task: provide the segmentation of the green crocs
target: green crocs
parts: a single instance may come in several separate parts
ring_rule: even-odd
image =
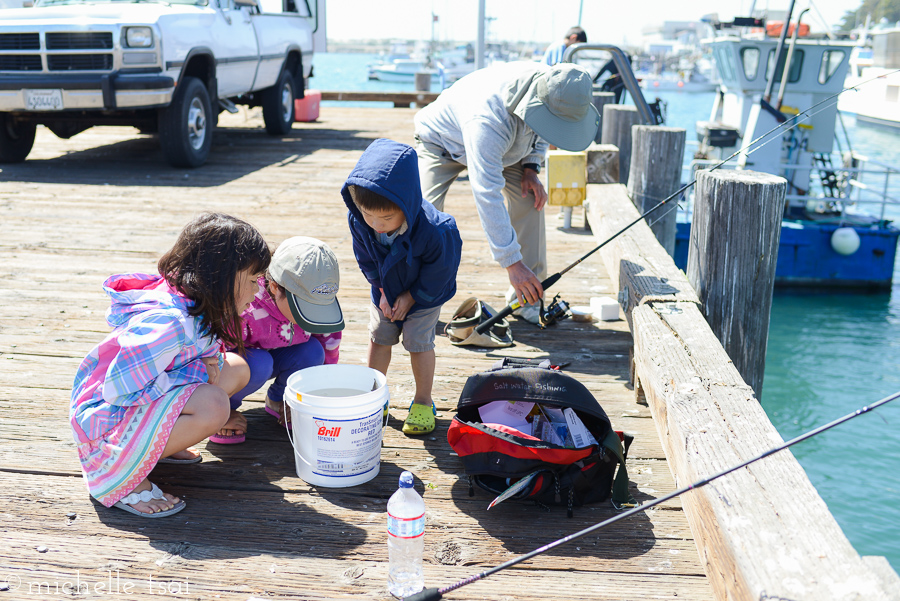
[[[433,403],[431,407],[424,405],[413,403],[410,407],[408,415],[402,427],[402,432],[407,435],[423,435],[432,432],[435,428],[435,422],[436,408]]]

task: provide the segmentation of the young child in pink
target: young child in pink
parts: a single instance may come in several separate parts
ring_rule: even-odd
[[[237,409],[245,397],[261,388],[268,379],[275,377],[266,394],[266,410],[284,424],[284,392],[288,376],[303,368],[338,362],[341,334],[344,324],[341,310],[336,297],[339,287],[339,272],[337,258],[326,244],[314,238],[298,236],[284,241],[274,253],[267,274],[258,280],[258,292],[248,308],[242,314],[242,337],[245,350],[244,358],[250,367],[250,381],[245,387],[230,397],[232,413],[240,415]],[[223,444],[233,444],[245,441],[246,421],[241,415],[241,422],[229,422],[229,428],[210,437],[211,441]]]

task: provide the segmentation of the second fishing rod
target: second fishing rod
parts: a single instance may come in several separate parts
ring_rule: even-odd
[[[817,111],[815,109],[832,101],[836,102],[836,98],[847,91],[856,90],[860,87],[879,78],[877,77],[843,89],[791,117],[785,116],[769,105],[770,110],[778,113],[783,119],[774,127],[759,136],[721,161],[706,170],[710,172],[717,170],[742,153],[750,155],[774,140],[781,140],[781,135],[800,125],[803,120],[831,107],[827,105]],[[562,276],[635,225],[661,208],[677,199],[697,182],[695,178],[629,223],[578,259],[560,271],[549,276],[541,282],[541,287],[545,290],[557,283]],[[483,335],[495,324],[523,306],[516,298],[499,312],[477,326],[474,331]]]

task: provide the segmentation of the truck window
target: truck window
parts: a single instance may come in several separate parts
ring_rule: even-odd
[[[306,0],[259,0],[261,13],[295,13],[301,16],[308,17],[312,15],[308,4]]]

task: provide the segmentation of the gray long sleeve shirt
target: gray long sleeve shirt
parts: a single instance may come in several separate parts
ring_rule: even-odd
[[[502,192],[506,184],[502,169],[520,162],[541,164],[549,146],[513,112],[534,76],[545,71],[548,66],[537,63],[523,61],[492,66],[465,76],[442,93],[435,102],[422,109],[415,117],[415,134],[421,141],[442,147],[452,159],[467,166],[478,213],[494,259],[505,268],[521,260],[520,245],[511,224]]]

